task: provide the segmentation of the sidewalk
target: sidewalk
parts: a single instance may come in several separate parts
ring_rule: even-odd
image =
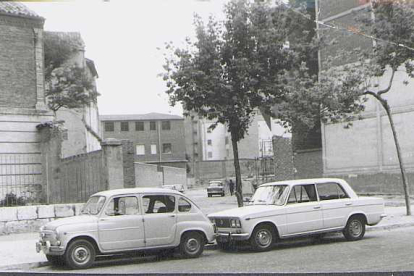
[[[39,235],[38,233],[26,233],[24,234],[15,234],[0,236],[0,271],[4,271],[17,270],[21,271],[30,269],[32,267],[47,265],[47,261],[45,255],[41,253],[37,253],[35,249],[35,244],[38,239]],[[371,231],[386,230],[403,227],[414,227],[414,216],[406,216],[406,208],[403,206],[394,206],[402,204],[386,204],[385,211],[387,215],[377,226],[367,226],[367,232]],[[211,246],[206,250],[215,248],[215,246]],[[414,205],[412,205],[412,209],[414,210]]]

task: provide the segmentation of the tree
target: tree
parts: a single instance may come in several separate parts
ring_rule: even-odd
[[[281,77],[285,71],[290,72],[300,67],[301,61],[305,59],[307,45],[299,42],[301,37],[306,37],[301,29],[297,29],[298,16],[282,5],[271,7],[270,3],[266,1],[252,3],[247,0],[230,1],[225,7],[225,20],[221,23],[210,17],[206,25],[199,17],[195,17],[196,43],[187,40],[187,48],[183,49],[174,47],[170,42],[166,46],[167,51],[164,78],[167,84],[167,91],[172,105],[181,102],[185,110],[195,112],[202,117],[215,121],[213,128],[218,124],[224,124],[231,135],[236,176],[236,194],[239,206],[243,206],[243,201],[240,168],[238,154],[238,143],[246,135],[253,117],[259,108],[265,112],[270,112],[271,107],[276,103],[285,101],[286,96]],[[286,47],[286,43],[292,34],[296,37],[297,43],[290,47]]]
[[[402,179],[406,205],[407,215],[411,215],[411,210],[409,194],[409,188],[401,155],[401,150],[390,106],[385,96],[390,92],[394,82],[395,74],[404,67],[408,78],[414,78],[414,65],[413,67],[414,47],[414,9],[412,4],[405,0],[390,1],[386,0],[373,0],[371,14],[357,17],[360,27],[349,27],[347,31],[361,36],[373,38],[374,44],[373,49],[356,49],[351,53],[342,52],[328,60],[324,67],[329,69],[324,70],[313,94],[319,93],[322,97],[321,105],[322,119],[337,122],[344,121],[348,122],[347,126],[352,125],[352,121],[364,110],[364,103],[369,95],[380,103],[386,112],[390,124],[397,153]],[[349,57],[358,57],[353,62],[342,66],[332,66],[336,60],[343,60]],[[386,87],[379,87],[377,78],[388,79]],[[310,79],[301,78],[302,83]],[[337,97],[342,97],[339,101]],[[408,80],[403,82],[407,84]]]
[[[46,33],[44,45],[45,59],[45,70],[46,90],[45,94],[49,108],[56,113],[59,109],[63,107],[71,109],[82,107],[96,101],[98,94],[96,90],[92,79],[87,73],[85,68],[75,65],[69,65],[68,61],[76,50],[82,47],[77,40],[72,39],[63,39],[52,33]]]

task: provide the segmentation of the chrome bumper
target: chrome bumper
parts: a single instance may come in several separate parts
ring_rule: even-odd
[[[241,241],[249,239],[249,233],[237,233],[223,232],[219,232],[218,231],[216,240],[223,242],[237,241]]]
[[[44,254],[51,255],[63,255],[65,250],[64,247],[58,246],[52,246],[49,241],[44,242],[40,241],[38,242],[36,242],[36,252],[39,253],[42,251]]]

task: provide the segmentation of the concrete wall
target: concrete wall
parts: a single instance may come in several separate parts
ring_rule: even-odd
[[[74,216],[79,214],[83,204],[69,204],[47,205],[39,205],[16,207],[6,207],[0,208],[0,235],[38,231],[41,226],[55,219]]]
[[[187,178],[186,169],[183,169],[171,167],[167,167],[163,166],[162,168],[163,172],[163,184],[166,185],[176,184],[180,184],[184,185],[185,188],[187,188]]]
[[[161,187],[162,185],[162,176],[158,171],[158,167],[157,165],[153,165],[135,162],[135,187]]]

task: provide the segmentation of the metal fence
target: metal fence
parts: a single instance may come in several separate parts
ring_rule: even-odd
[[[8,153],[6,154],[0,154],[0,207],[7,206],[34,204],[42,203],[42,174],[41,153],[12,154]]]

